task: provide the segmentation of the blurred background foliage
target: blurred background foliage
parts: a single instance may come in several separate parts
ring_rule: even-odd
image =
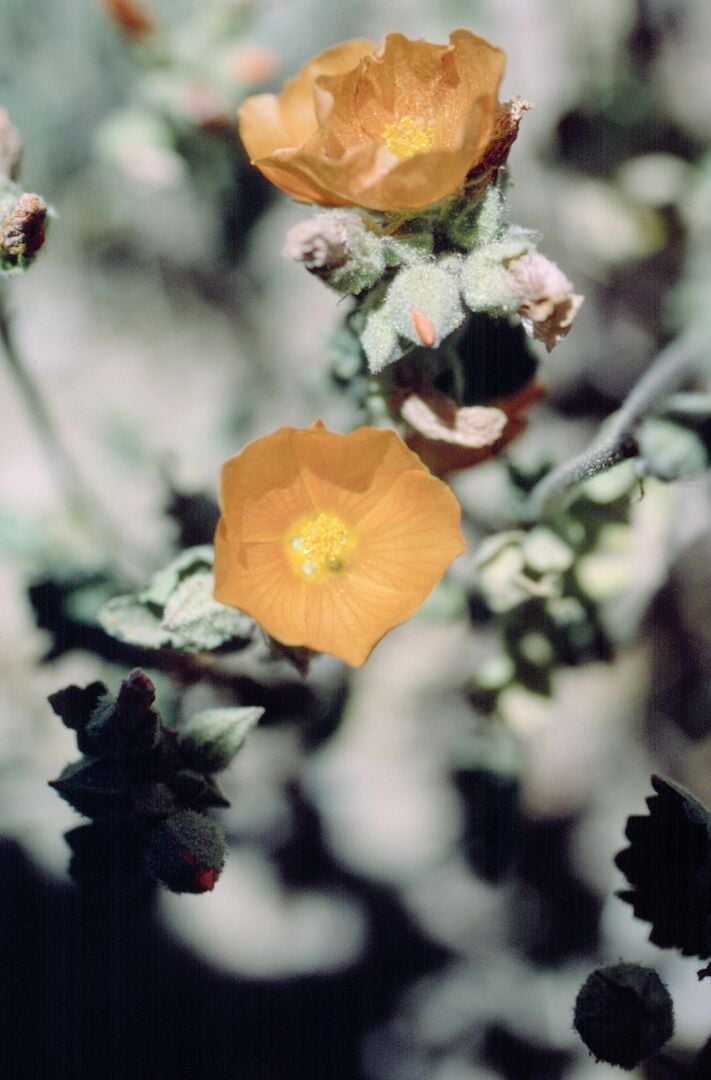
[[[530,680],[513,682],[474,562],[480,537],[516,527],[510,480],[529,488],[542,469],[581,451],[661,348],[684,328],[709,321],[711,166],[708,60],[711,14],[703,0],[458,0],[336,4],[320,0],[150,0],[158,33],[132,41],[96,0],[3,0],[0,10],[0,96],[24,142],[22,182],[56,210],[46,249],[25,277],[4,284],[16,340],[81,482],[80,499],[70,499],[6,367],[0,367],[0,584],[0,739],[5,1050],[8,1077],[294,1080],[593,1080],[614,1072],[591,1061],[570,1028],[574,995],[592,965],[620,958],[656,965],[676,1003],[675,1061],[684,1062],[708,1035],[707,985],[696,986],[695,963],[651,946],[644,926],[612,894],[623,884],[613,865],[627,815],[640,810],[651,770],[667,772],[710,801],[711,516],[704,456],[674,485],[648,480],[626,514],[615,514],[615,484],[637,491],[630,474],[591,498],[610,510],[604,540],[565,582],[565,599],[596,598],[596,636],[552,666],[530,640],[530,607],[507,607],[503,629],[527,661]],[[105,599],[138,590],[185,547],[211,542],[219,465],[250,437],[317,418],[342,431],[357,422],[360,402],[332,379],[328,342],[344,315],[336,296],[280,255],[284,234],[309,212],[269,190],[236,143],[233,113],[244,94],[277,87],[317,50],[354,35],[378,39],[391,29],[441,42],[459,24],[487,37],[509,54],[502,98],[520,94],[534,102],[510,156],[512,218],[545,235],[545,247],[587,299],[571,335],[539,369],[548,394],[506,456],[455,477],[472,545],[420,615],[388,636],[357,674],[327,657],[315,662],[308,680],[250,647],[224,667],[156,656],[108,637],[95,622]],[[210,897],[160,896],[149,918],[83,907],[69,891],[63,835],[78,819],[45,785],[75,751],[44,700],[61,686],[101,679],[114,686],[136,662],[151,667],[164,717],[174,723],[205,707],[257,704],[267,713],[222,784],[233,805],[220,814],[232,849],[223,877]]]

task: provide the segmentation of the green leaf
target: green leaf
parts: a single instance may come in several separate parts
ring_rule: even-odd
[[[240,611],[213,600],[212,547],[200,546],[186,551],[152,578],[147,588],[137,593],[118,596],[107,602],[98,614],[99,622],[105,631],[120,640],[140,647],[156,649],[169,648],[184,652],[211,651],[229,643],[245,645],[251,639],[254,631],[254,621]]]
[[[700,475],[709,467],[709,458],[707,448],[697,433],[687,427],[671,421],[650,416],[642,425],[637,437],[645,473],[666,481],[685,479]]]

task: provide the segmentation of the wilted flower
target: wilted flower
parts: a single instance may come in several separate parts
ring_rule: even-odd
[[[412,394],[405,400],[400,408],[401,417],[414,429],[429,439],[480,450],[499,442],[507,423],[507,416],[500,408],[478,405],[461,407],[443,393],[433,389],[427,396]]]
[[[390,406],[396,410],[408,426],[405,441],[435,475],[443,477],[489,459],[520,434],[527,427],[524,411],[543,397],[542,385],[534,379],[517,392],[484,405],[460,406],[452,399],[424,382],[411,386],[398,387],[391,396]]]
[[[471,173],[490,175],[504,160],[518,128],[522,106],[497,104],[497,92],[504,66],[504,53],[465,29],[452,32],[449,45],[436,45],[390,33],[378,47],[363,39],[350,40],[330,48],[308,62],[278,95],[264,94],[248,98],[239,111],[240,133],[251,159],[270,181],[298,200],[329,206],[357,206],[383,211],[423,208],[461,190]]]
[[[349,259],[348,232],[345,223],[332,219],[324,214],[314,219],[299,222],[288,231],[282,253],[285,257],[304,264],[308,270],[316,272],[341,267]]]
[[[531,252],[513,260],[508,264],[507,275],[509,282],[519,298],[518,313],[526,330],[533,338],[543,341],[549,353],[567,334],[584,298],[574,293],[572,284],[556,264],[537,252]]]
[[[249,613],[277,642],[332,654],[355,666],[361,665],[381,636],[415,612],[464,545],[459,526],[461,509],[448,487],[434,478],[393,431],[362,427],[345,436],[329,432],[319,423],[306,429],[283,428],[250,444],[223,467],[221,499],[222,515],[215,538],[215,598]]]

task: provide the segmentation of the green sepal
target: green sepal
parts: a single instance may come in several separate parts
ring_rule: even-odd
[[[92,818],[98,818],[130,809],[124,774],[121,768],[114,759],[86,757],[66,766],[58,778],[48,782],[65,801],[82,815]]]
[[[371,310],[367,315],[360,339],[361,345],[366,356],[369,369],[373,373],[378,373],[390,364],[396,362],[407,350],[399,340],[391,319],[390,313],[385,304]]]
[[[264,714],[264,708],[253,706],[204,710],[194,715],[181,730],[181,750],[186,759],[194,768],[207,773],[219,772],[227,768],[242,747],[248,734]]]
[[[465,258],[461,274],[461,285],[464,302],[471,311],[500,315],[514,313],[520,304],[520,298],[507,273],[507,264],[535,249],[537,234],[518,227],[510,227],[501,238],[473,249]]]
[[[283,660],[290,664],[298,673],[303,678],[307,677],[312,660],[320,654],[314,650],[301,646],[291,646],[278,641],[265,632],[264,638],[274,658],[278,660]]]
[[[96,681],[83,689],[73,684],[49,696],[48,700],[55,714],[59,716],[66,727],[77,732],[83,731],[89,722],[93,711],[102,697],[110,695],[108,689],[102,682]]]
[[[375,374],[399,359],[414,347],[436,347],[462,323],[466,313],[461,301],[459,282],[461,259],[456,256],[449,256],[436,262],[419,260],[401,269],[392,280],[382,303],[367,314],[361,340],[370,371]],[[416,313],[425,318],[432,328],[433,338],[431,343],[424,340],[418,330]]]
[[[490,243],[499,238],[506,227],[508,212],[507,202],[501,188],[495,184],[490,184],[480,198],[474,202],[466,199],[457,202],[446,224],[446,231],[449,238],[456,246],[468,251],[475,247]]]

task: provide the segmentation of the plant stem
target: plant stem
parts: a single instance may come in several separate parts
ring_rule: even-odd
[[[709,367],[707,336],[696,331],[679,338],[660,353],[633,388],[601,440],[599,436],[593,446],[572,460],[557,467],[539,482],[530,494],[527,509],[532,521],[546,516],[556,509],[563,496],[579,483],[609,469],[623,460],[638,456],[639,450],[636,438],[636,432],[641,422],[655,409],[660,401],[703,366]]]
[[[0,340],[9,370],[41,442],[50,470],[54,473],[69,508],[85,520],[90,520],[95,516],[93,502],[74,463],[64,448],[56,427],[39,388],[24,363],[13,333],[4,291],[0,288]]]

